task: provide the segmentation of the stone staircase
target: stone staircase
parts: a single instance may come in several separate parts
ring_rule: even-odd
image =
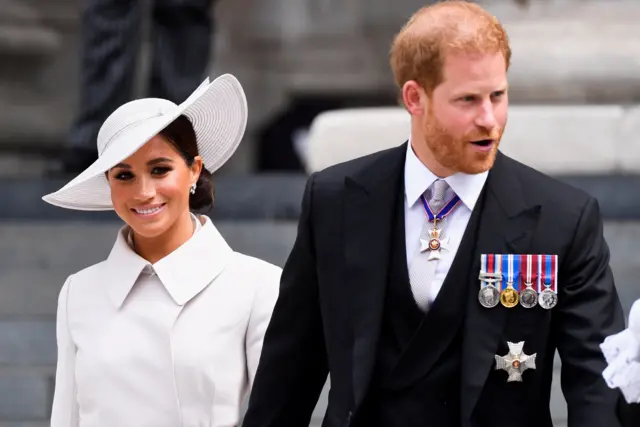
[[[77,100],[77,65],[79,0],[0,0],[0,129],[0,427],[45,427],[50,410],[55,365],[55,309],[57,295],[66,275],[107,256],[117,226],[112,217],[68,214],[45,206],[38,197],[58,184],[38,180],[50,154],[62,144]],[[625,312],[640,295],[636,280],[640,275],[640,259],[636,248],[640,235],[640,211],[633,193],[638,180],[627,181],[626,175],[640,175],[640,155],[632,129],[640,124],[640,60],[640,2],[633,0],[533,0],[528,7],[519,7],[511,0],[481,1],[503,21],[510,34],[514,55],[510,78],[511,101],[518,107],[509,138],[525,141],[529,151],[539,139],[547,141],[544,149],[555,156],[550,173],[570,172],[601,201],[606,218],[605,233],[612,252],[612,264]],[[248,136],[232,165],[236,173],[252,169],[252,131],[296,94],[354,97],[377,92],[382,100],[393,101],[394,92],[385,54],[392,36],[413,11],[424,4],[424,0],[369,1],[361,0],[236,0],[219,3],[216,60],[211,73],[234,72],[244,84],[251,110]],[[266,191],[262,184],[242,182],[228,192],[220,185],[219,228],[234,248],[282,265],[293,243],[302,177],[285,177],[276,183],[279,192]],[[556,427],[566,424],[566,409],[556,373],[551,403]],[[328,395],[326,387],[314,414],[312,426],[320,426]],[[252,217],[254,202],[264,196],[263,213]],[[557,150],[548,140],[571,140]],[[604,178],[613,173],[621,176],[610,181]]]

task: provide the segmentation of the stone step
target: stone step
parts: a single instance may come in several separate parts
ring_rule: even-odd
[[[42,23],[42,16],[37,6],[26,1],[6,0],[0,0],[0,57],[5,65],[10,61],[15,61],[20,58],[49,56],[56,52],[61,46],[61,39],[58,32]]]
[[[47,320],[0,320],[0,337],[2,344],[0,348],[0,365],[12,369],[20,368],[24,370],[32,371],[42,367],[50,367],[56,364],[57,356],[55,318]]]
[[[61,46],[61,41],[60,37],[56,32],[49,29],[36,26],[24,27],[26,26],[0,25],[0,57],[4,61],[10,60],[14,61],[18,58],[27,57],[39,57],[51,55],[57,51]]]
[[[0,422],[12,422],[11,427],[15,426],[17,422],[23,421],[28,422],[44,422],[49,418],[52,398],[53,382],[53,375],[43,375],[38,373],[26,372],[16,372],[12,373],[4,373],[0,374]]]

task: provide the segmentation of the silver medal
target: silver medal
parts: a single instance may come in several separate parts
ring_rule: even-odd
[[[492,284],[488,284],[479,290],[478,298],[481,305],[486,308],[491,308],[495,307],[499,304],[500,300],[500,291]]]
[[[500,291],[494,284],[502,282],[502,276],[501,272],[492,272],[490,273],[486,272],[487,268],[487,255],[483,254],[481,257],[481,271],[478,278],[481,282],[481,287],[478,294],[478,299],[481,305],[486,308],[492,308],[497,306],[500,302]]]
[[[541,307],[545,309],[551,309],[556,306],[558,301],[557,294],[547,287],[540,293],[538,301]]]
[[[536,291],[528,284],[526,288],[520,292],[520,303],[523,307],[527,308],[531,308],[535,307],[538,303],[538,295]]]

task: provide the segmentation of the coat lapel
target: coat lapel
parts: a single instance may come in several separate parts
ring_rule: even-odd
[[[353,373],[353,385],[355,404],[359,405],[367,390],[376,358],[378,338],[382,319],[384,298],[387,280],[393,217],[396,203],[402,203],[404,199],[403,184],[404,163],[407,147],[406,143],[375,158],[362,169],[346,179],[345,186],[344,223],[345,243],[345,283],[353,290],[350,299],[353,304],[353,328],[354,336],[352,365]]]
[[[523,190],[518,179],[518,175],[514,168],[517,164],[499,152],[495,164],[490,173],[486,185],[486,192],[480,219],[477,245],[471,266],[473,272],[480,272],[480,254],[523,254],[528,253],[540,212],[540,206],[528,206],[523,195]],[[480,286],[476,273],[476,280],[471,280],[467,299],[467,312],[463,337],[462,372],[462,420],[469,420],[488,375],[494,364],[494,356],[498,348],[509,311],[500,305],[491,309],[482,308],[476,297]]]

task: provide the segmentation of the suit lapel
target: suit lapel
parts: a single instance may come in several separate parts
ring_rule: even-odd
[[[476,297],[481,286],[476,274],[480,271],[480,254],[519,254],[528,253],[539,215],[540,206],[527,206],[517,174],[513,169],[516,163],[499,153],[495,163],[490,173],[486,185],[486,192],[480,219],[478,239],[474,256],[471,265],[472,271],[476,273],[475,280],[471,280],[467,299],[467,312],[463,337],[462,372],[462,420],[469,419],[489,373],[494,363],[494,357],[510,310],[500,305],[491,309],[482,308]]]
[[[356,406],[360,403],[366,392],[376,358],[378,338],[381,324],[388,271],[393,216],[395,211],[395,203],[403,202],[403,174],[407,143],[389,150],[385,154],[373,159],[371,163],[355,174],[345,180],[345,195],[344,229],[345,237],[345,283],[353,290],[350,299],[353,304],[353,330],[354,334],[353,355],[353,387]]]

